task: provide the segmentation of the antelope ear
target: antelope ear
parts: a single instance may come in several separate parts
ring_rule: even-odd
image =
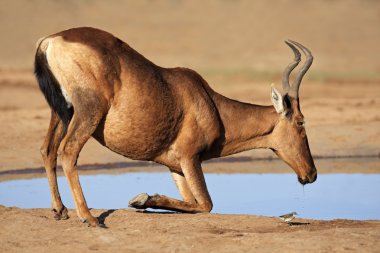
[[[286,109],[283,96],[282,95],[274,86],[272,83],[271,92],[271,100],[277,113],[282,114],[286,111]]]

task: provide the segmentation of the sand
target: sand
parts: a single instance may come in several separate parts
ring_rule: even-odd
[[[89,228],[74,218],[64,221],[56,221],[51,218],[51,212],[46,209],[21,209],[0,207],[0,220],[2,227],[0,234],[1,242],[0,247],[1,252],[95,252],[209,252],[344,252],[348,251],[361,252],[377,252],[380,247],[380,221],[355,221],[345,220],[323,221],[296,219],[294,225],[290,226],[277,218],[248,215],[192,214],[174,214],[142,213],[124,209],[120,210],[92,210],[94,214],[107,224],[107,228]],[[75,215],[71,209],[69,215]]]

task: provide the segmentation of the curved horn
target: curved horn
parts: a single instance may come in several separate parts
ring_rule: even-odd
[[[295,98],[298,98],[299,92],[299,87],[303,77],[308,70],[312,64],[313,60],[313,57],[309,49],[308,49],[301,44],[297,42],[290,40],[289,41],[289,42],[296,46],[305,54],[306,58],[305,63],[296,76],[289,92],[289,95]]]
[[[294,54],[294,59],[285,69],[283,73],[282,81],[283,89],[284,94],[288,93],[290,89],[289,78],[290,74],[293,70],[299,63],[301,59],[301,55],[298,49],[292,44],[287,41],[284,42],[292,49],[292,50]]]

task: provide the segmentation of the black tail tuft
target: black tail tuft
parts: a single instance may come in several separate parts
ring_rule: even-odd
[[[66,128],[68,125],[73,115],[73,108],[68,108],[68,104],[65,99],[62,93],[60,86],[58,82],[51,71],[48,64],[45,54],[38,48],[35,56],[34,71],[36,77],[39,84],[40,89],[44,95],[51,109],[57,113],[59,117],[63,122]]]

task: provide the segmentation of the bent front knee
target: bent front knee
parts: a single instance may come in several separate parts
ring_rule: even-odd
[[[213,207],[213,203],[210,201],[206,201],[208,202],[205,202],[199,205],[200,207],[200,211],[203,212],[207,213],[211,212],[211,211]]]

